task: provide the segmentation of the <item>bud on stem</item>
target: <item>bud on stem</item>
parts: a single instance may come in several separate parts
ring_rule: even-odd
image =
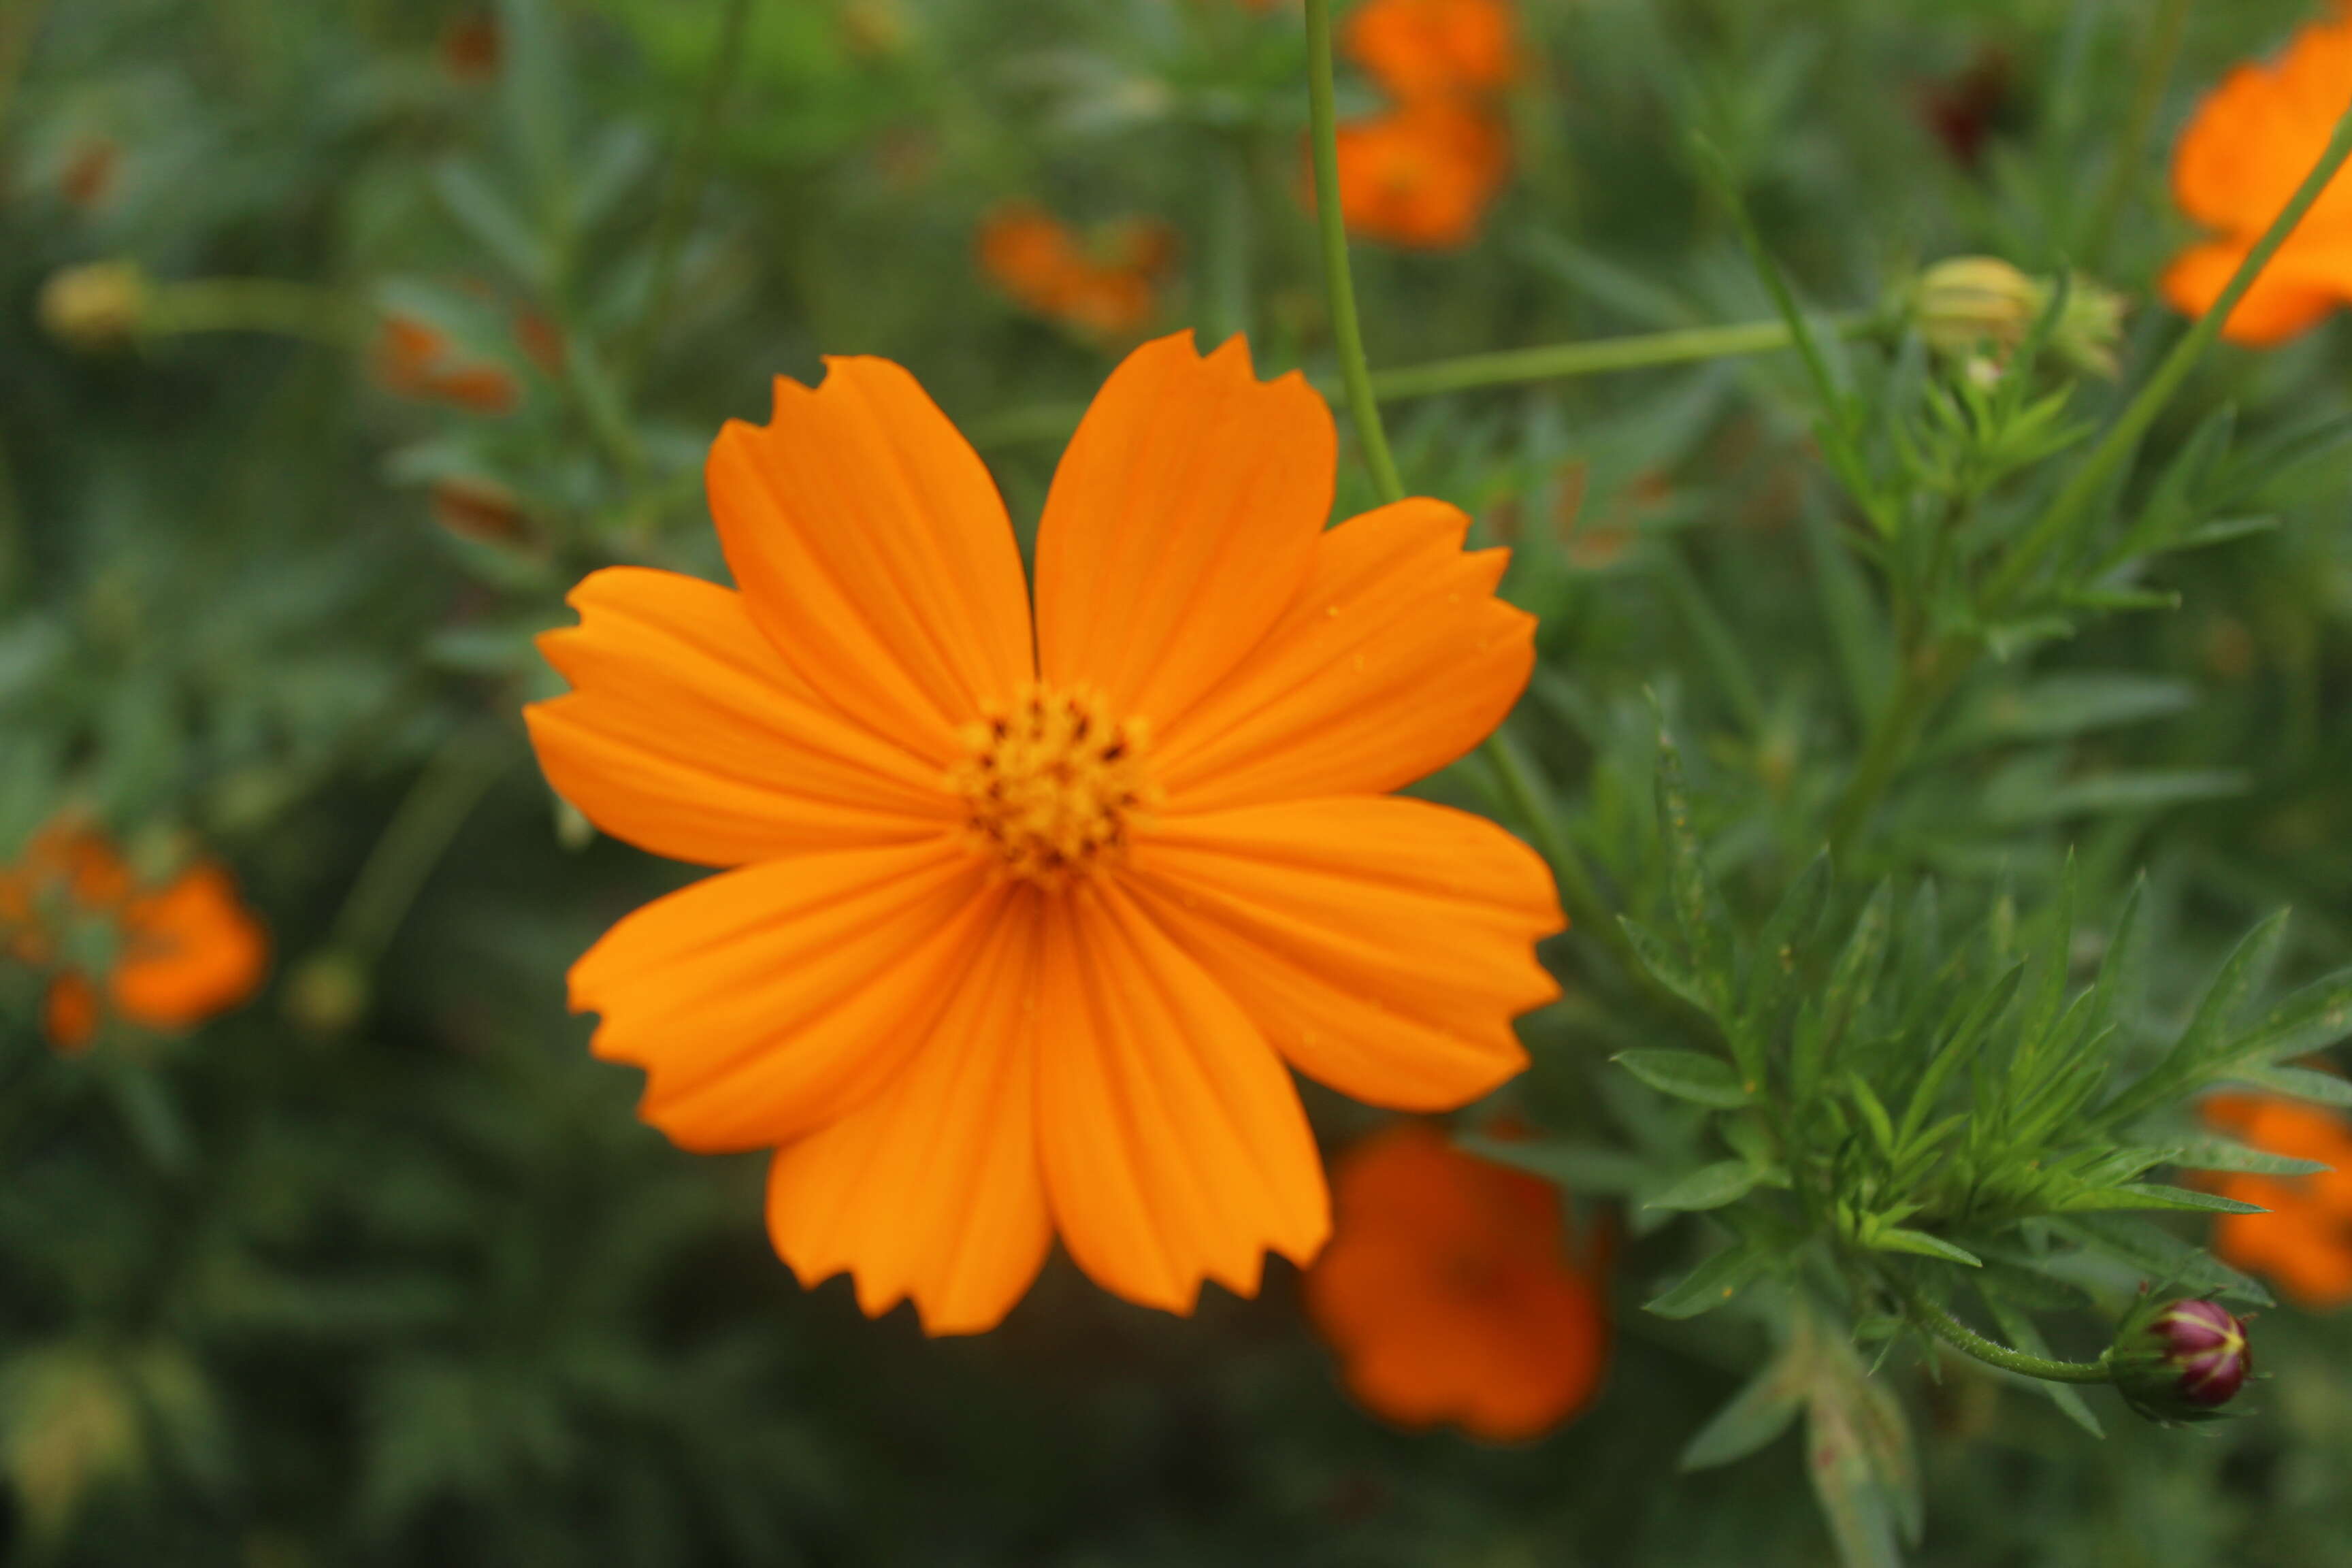
[[[1941,352],[1968,359],[1990,352],[1993,366],[2023,342],[2053,300],[2055,283],[2028,275],[2007,261],[1987,257],[1960,257],[1928,267],[1911,289],[1911,318],[1927,343]],[[2047,339],[2052,351],[2069,369],[2112,378],[2117,372],[2116,350],[2124,312],[2122,297],[2080,276],[2068,279],[2066,295]]]
[[[2189,1424],[2221,1418],[2252,1373],[2251,1352],[2243,1322],[2210,1299],[2190,1299],[2162,1301],[2150,1296],[2125,1320],[2105,1359],[2113,1368],[2116,1389],[2137,1414],[2165,1425]]]

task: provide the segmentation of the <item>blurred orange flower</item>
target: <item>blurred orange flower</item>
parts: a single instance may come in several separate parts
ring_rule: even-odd
[[[1549,1183],[1462,1152],[1430,1125],[1408,1122],[1387,1129],[1348,1152],[1336,1165],[1332,1239],[1306,1279],[1306,1302],[1317,1329],[1338,1353],[1349,1391],[1370,1411],[1414,1427],[1447,1421],[1492,1442],[1528,1440],[1584,1408],[1596,1394],[1607,1367],[1609,1337],[1604,1261],[1596,1247],[1579,1258],[1567,1243],[1559,1194]]]
[[[817,389],[779,379],[769,426],[727,425],[708,463],[709,500],[738,592],[657,570],[607,568],[572,592],[583,621],[541,645],[574,689],[526,713],[551,784],[605,831],[659,854],[730,869],[626,917],[571,970],[572,1005],[602,1014],[593,1050],[648,1070],[643,1116],[693,1151],[772,1150],[771,1237],[804,1284],[848,1271],[869,1314],[911,1298],[930,1333],[986,1330],[1026,1291],[1056,1233],[1087,1275],[1129,1301],[1188,1312],[1204,1278],[1251,1295],[1268,1249],[1304,1263],[1328,1229],[1325,1178],[1289,1068],[1377,1104],[1426,1110],[1466,1103],[1525,1065],[1510,1018],[1558,994],[1531,949],[1563,922],[1544,862],[1487,820],[1388,793],[1463,754],[1507,713],[1532,668],[1532,619],[1493,596],[1505,553],[1462,551],[1467,519],[1444,502],[1408,499],[1330,528],[1337,436],[1327,405],[1297,373],[1261,384],[1239,337],[1203,358],[1185,333],[1137,348],[1104,384],[1059,464],[1036,535],[1034,596],[1003,503],[978,456],[904,369],[877,358],[833,358]]]
[[[1517,73],[1518,62],[1514,15],[1507,0],[1369,0],[1350,13],[1341,32],[1340,49],[1399,100],[1408,102],[1435,95],[1467,95],[1497,91],[1508,86]]]
[[[2171,178],[2176,199],[2184,214],[2214,234],[2178,257],[2161,279],[2166,298],[2182,312],[2201,313],[2217,302],[2229,279],[2317,161],[2352,96],[2352,5],[2344,5],[2336,19],[2306,26],[2275,60],[2238,66],[2201,104],[2177,146]],[[2274,344],[2310,328],[2352,297],[2352,171],[2336,179],[2233,311],[2224,329],[2229,340],[2254,346]]]
[[[1403,247],[1451,249],[1474,238],[1486,209],[1508,175],[1508,146],[1502,126],[1485,113],[1443,100],[1430,100],[1339,128],[1337,135],[1341,209],[1349,230],[1364,237]]]
[[[268,969],[267,934],[240,900],[226,870],[212,863],[195,865],[159,889],[142,890],[114,847],[88,826],[62,818],[41,829],[14,865],[0,868],[0,942],[17,961],[52,972],[44,1011],[45,1030],[54,1047],[75,1051],[89,1044],[107,1009],[133,1023],[161,1030],[182,1030],[245,1001],[257,989]],[[65,929],[80,919],[103,921],[111,929],[116,953],[102,990],[65,955]]]
[[[377,376],[387,389],[404,396],[446,402],[478,414],[502,415],[513,410],[521,392],[514,374],[495,361],[464,358],[445,331],[412,316],[394,314],[383,321],[374,353]]]
[[[2326,1109],[2273,1095],[2234,1094],[2213,1097],[2202,1108],[2207,1122],[2264,1152],[2326,1163],[2330,1171],[2302,1176],[2230,1174],[2212,1181],[2219,1194],[2269,1209],[2264,1215],[2222,1215],[2215,1223],[2214,1249],[2226,1262],[2269,1279],[2286,1297],[2309,1310],[2328,1310],[2352,1303],[2352,1122]]]
[[[1013,299],[1033,311],[1098,338],[1118,338],[1141,331],[1155,313],[1157,287],[1174,257],[1174,236],[1166,225],[1149,219],[1128,219],[1103,228],[1087,244],[1065,224],[1032,203],[1013,203],[1002,205],[985,218],[978,233],[978,252],[982,269]]]
[[[1393,109],[1339,128],[1337,138],[1341,209],[1349,229],[1365,237],[1408,247],[1454,248],[1473,239],[1486,210],[1508,176],[1510,155],[1507,124],[1492,100],[1517,73],[1513,13],[1506,0],[1371,0],[1349,15],[1341,46],[1396,100]]]

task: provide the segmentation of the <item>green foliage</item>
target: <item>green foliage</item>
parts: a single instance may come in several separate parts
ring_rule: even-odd
[[[1940,1313],[2030,1363],[2093,1356],[2146,1284],[2256,1305],[2265,1287],[2210,1255],[2213,1172],[2292,1177],[2313,1165],[2215,1137],[2195,1105],[2225,1085],[2352,1105],[2326,1060],[2352,1020],[2352,565],[2341,504],[2352,462],[2341,324],[2273,352],[2189,352],[2153,285],[2188,234],[2163,195],[2166,149],[2198,92],[2309,15],[2301,0],[2189,7],[2177,60],[2150,5],[2121,0],[1522,0],[1512,184],[1462,253],[1355,249],[1373,372],[1454,368],[1385,410],[1409,489],[1462,503],[1541,627],[1529,693],[1496,745],[1418,787],[1521,830],[1554,863],[1575,929],[1546,950],[1566,997],[1521,1023],[1534,1068],[1456,1127],[1465,1147],[1554,1182],[1619,1232],[1612,1385],[1575,1425],[1521,1449],[1388,1429],[1349,1404],[1279,1266],[1262,1297],[1174,1321],[1106,1300],[1061,1263],[997,1334],[940,1343],[789,1279],[761,1235],[758,1163],[687,1156],[634,1121],[635,1074],[591,1059],[562,974],[597,931],[684,874],[595,836],[533,775],[516,710],[556,683],[532,647],[581,574],[622,561],[720,576],[699,480],[710,435],[835,352],[904,362],[980,445],[1024,531],[1110,350],[1004,300],[967,259],[992,205],[1032,198],[1078,222],[1157,216],[1182,242],[1154,330],[1247,331],[1257,366],[1339,384],[1301,188],[1305,50],[1295,11],[1208,0],[17,0],[0,31],[0,863],[64,805],[94,813],[145,871],[219,855],[272,928],[276,978],[253,1004],[179,1038],[113,1024],[78,1058],[43,1041],[39,977],[0,956],[0,1563],[1369,1563],[2333,1565],[2352,1526],[2352,1344],[2343,1321],[2282,1307],[2259,1321],[2257,1415],[2193,1442],[2144,1426],[2103,1390],[1983,1367],[1934,1336]],[[1994,255],[2038,283],[2015,341],[1935,342],[1917,289],[1929,262]],[[135,261],[155,313],[109,349],[44,333],[40,293],[62,268]],[[1745,346],[1591,374],[1478,379],[1454,357],[1729,329]],[[508,391],[495,410],[385,385],[385,318],[418,322]],[[2082,306],[2110,287],[2136,300],[2114,380],[2084,373]],[[1984,141],[1957,157],[1920,113],[1976,73],[1992,81]],[[495,68],[452,72],[446,28],[495,20]],[[1325,1099],[1310,1108],[1334,1152],[1376,1116]],[[1372,111],[1376,89],[1342,74],[1342,115]],[[1339,510],[1372,500],[1350,453]]]

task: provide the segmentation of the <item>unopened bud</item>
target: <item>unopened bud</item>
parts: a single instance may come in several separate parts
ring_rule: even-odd
[[[2023,342],[2050,305],[2054,283],[2031,276],[1997,257],[1961,257],[1939,262],[1924,272],[1913,288],[1910,313],[1924,340],[1945,353],[1975,358],[1989,349],[1997,359]],[[2109,377],[2118,373],[2116,353],[2126,309],[2122,296],[2078,275],[2070,279],[2064,302],[2049,337],[2049,348],[2072,370]]]
[[[42,326],[58,340],[77,348],[89,350],[116,348],[128,342],[142,326],[152,297],[144,272],[133,262],[117,260],[89,263],[60,269],[48,279],[40,291],[37,309]]]
[[[2139,1415],[2163,1424],[2186,1424],[2221,1418],[2252,1373],[2251,1351],[2243,1322],[2212,1300],[2192,1299],[2161,1302],[2150,1298],[2125,1320],[2108,1356],[2117,1391]]]

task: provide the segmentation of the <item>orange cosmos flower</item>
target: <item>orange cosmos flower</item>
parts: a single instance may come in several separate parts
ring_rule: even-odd
[[[1111,338],[1135,333],[1148,323],[1156,308],[1157,285],[1173,258],[1173,236],[1164,224],[1131,219],[1108,226],[1087,247],[1062,222],[1032,204],[1015,203],[1001,206],[982,222],[977,241],[982,267],[1006,293],[1029,310],[1097,337]]]
[[[1431,100],[1339,128],[1337,139],[1341,209],[1349,229],[1363,237],[1403,247],[1453,249],[1469,242],[1508,172],[1508,145],[1501,125],[1485,113],[1443,100]]]
[[[1572,1257],[1565,1242],[1559,1195],[1549,1184],[1459,1152],[1431,1126],[1404,1122],[1351,1149],[1337,1169],[1333,1239],[1306,1278],[1306,1306],[1318,1329],[1339,1354],[1348,1389],[1368,1410],[1412,1427],[1449,1421],[1488,1441],[1534,1438],[1591,1403],[1608,1363],[1609,1324],[1601,1259]]]
[[[835,358],[816,389],[780,379],[770,425],[727,425],[708,463],[709,498],[738,591],[650,569],[605,569],[573,591],[583,622],[541,641],[574,690],[526,713],[551,784],[604,830],[659,854],[730,869],[625,918],[571,971],[573,1006],[603,1015],[593,1048],[649,1072],[642,1115],[692,1151],[773,1149],[768,1215],[775,1247],[808,1285],[847,1270],[869,1314],[911,1298],[931,1333],[985,1330],[1026,1290],[1056,1233],[1086,1272],[1129,1300],[1186,1312],[1204,1278],[1251,1294],[1267,1248],[1304,1262],[1326,1237],[1328,1200],[1316,1148],[1286,1066],[1383,1106],[1447,1108],[1485,1093],[1524,1065],[1509,1018],[1557,994],[1531,944],[1563,923],[1542,861],[1492,822],[1419,801],[1380,797],[1466,752],[1509,710],[1532,668],[1531,618],[1494,598],[1503,552],[1463,552],[1464,515],[1435,500],[1406,500],[1327,531],[1337,439],[1325,403],[1296,373],[1261,384],[1238,337],[1204,359],[1183,333],[1135,350],[1103,386],[1060,463],[1037,533],[1034,597],[1004,507],[981,460],[905,370],[876,358]]]
[[[209,863],[194,866],[158,890],[141,890],[112,845],[80,823],[60,818],[37,833],[16,865],[0,869],[0,938],[17,960],[52,972],[44,1009],[45,1033],[58,1050],[76,1051],[89,1044],[107,1009],[133,1023],[159,1030],[183,1030],[247,1000],[259,986],[268,966],[268,936],[238,898],[226,870]],[[65,929],[78,920],[103,921],[111,930],[117,954],[103,986],[60,957]]]
[[[2317,161],[2352,96],[2352,7],[2344,7],[2336,19],[2305,26],[2275,61],[2239,66],[2201,105],[2177,146],[2171,183],[2183,213],[2215,234],[2176,258],[2160,282],[2168,300],[2186,313],[2201,313],[2216,303],[2234,272]],[[2352,296],[2352,176],[2338,175],[2225,322],[2224,336],[2256,347],[2279,342],[2313,326]]]
[[[2206,1121],[2265,1152],[2326,1163],[2330,1171],[2304,1176],[2226,1175],[2211,1184],[2221,1195],[2262,1206],[2270,1213],[2222,1215],[2215,1223],[2214,1251],[2238,1268],[2266,1276],[2287,1298],[2310,1310],[2328,1310],[2352,1303],[2352,1123],[2329,1110],[2279,1097],[2234,1093],[2214,1097],[2202,1107]]]
[[[1349,16],[1341,32],[1340,49],[1397,98],[1409,102],[1428,96],[1492,92],[1508,86],[1517,71],[1514,16],[1507,0],[1367,0]]]
[[[494,361],[465,359],[444,331],[412,316],[392,315],[383,321],[375,353],[378,376],[385,387],[401,395],[445,402],[478,413],[500,416],[514,409],[520,394],[514,374]]]

